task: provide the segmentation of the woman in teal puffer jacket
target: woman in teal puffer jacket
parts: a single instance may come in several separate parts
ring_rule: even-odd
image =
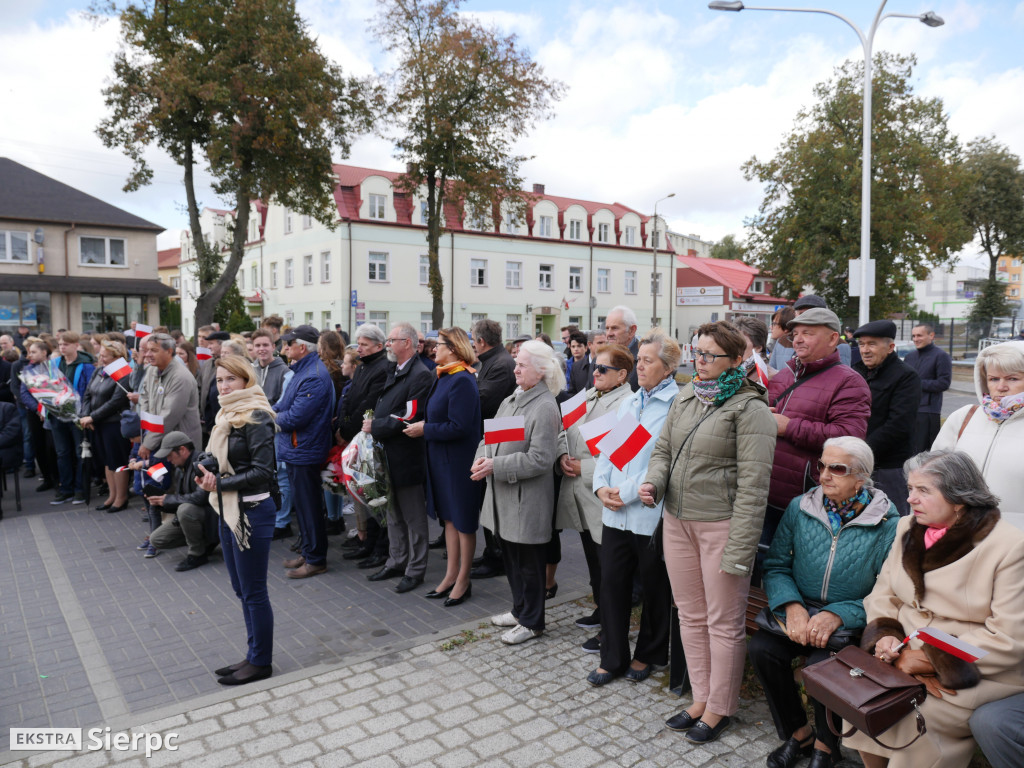
[[[785,635],[759,630],[747,646],[753,667],[764,688],[779,736],[785,742],[767,756],[768,768],[791,768],[801,757],[812,756],[808,768],[829,768],[840,760],[839,743],[828,727],[824,707],[814,700],[815,728],[810,727],[792,675],[791,659],[806,655],[808,665],[827,658],[831,652],[826,645],[837,629],[861,631],[867,622],[862,600],[869,594],[894,541],[899,516],[895,506],[882,491],[869,485],[874,459],[869,445],[857,437],[838,437],[826,441],[818,465],[822,485],[794,499],[787,507],[765,561],[764,584],[769,606]]]

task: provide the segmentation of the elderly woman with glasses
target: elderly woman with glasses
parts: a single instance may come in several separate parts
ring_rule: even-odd
[[[765,692],[781,744],[767,756],[768,768],[789,768],[803,757],[811,756],[811,768],[826,768],[841,760],[838,739],[829,729],[824,706],[813,700],[815,727],[810,725],[792,674],[792,659],[803,655],[809,665],[825,659],[843,644],[853,641],[866,624],[863,600],[871,590],[894,541],[899,516],[895,506],[881,490],[872,487],[873,453],[865,441],[848,436],[826,440],[818,466],[821,485],[794,499],[785,511],[765,562],[764,584],[771,616],[749,642],[748,651],[752,664]]]

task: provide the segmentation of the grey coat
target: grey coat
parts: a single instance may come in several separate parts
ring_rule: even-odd
[[[522,442],[509,442],[488,446],[481,440],[475,457],[494,457],[493,474],[487,480],[487,486],[480,523],[506,541],[523,544],[545,544],[551,539],[554,502],[554,465],[557,458],[561,423],[559,410],[554,397],[542,382],[525,392],[517,390],[501,403],[494,418],[524,415],[526,440]]]
[[[162,373],[154,366],[150,366],[147,370],[139,402],[142,411],[163,417],[164,435],[174,431],[183,431],[198,449],[202,444],[202,432],[199,416],[199,393],[196,379],[181,360],[176,355]],[[145,435],[143,443],[150,451],[157,451],[163,438],[161,434],[150,432]]]
[[[579,425],[616,411],[623,400],[633,395],[627,383],[599,397],[596,388],[591,388],[587,394],[587,416],[564,433],[565,441],[559,453],[567,453],[581,462],[581,474],[576,477],[562,477],[555,523],[555,529],[570,529],[578,531],[588,530],[595,543],[601,544],[603,505],[592,490],[594,470],[596,463],[579,431]]]

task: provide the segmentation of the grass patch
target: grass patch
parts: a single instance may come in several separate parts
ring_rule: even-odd
[[[443,642],[440,646],[440,650],[445,651],[452,651],[464,645],[484,639],[490,635],[486,633],[479,633],[472,630],[463,630],[460,634]],[[486,625],[482,624],[477,627],[482,629]]]

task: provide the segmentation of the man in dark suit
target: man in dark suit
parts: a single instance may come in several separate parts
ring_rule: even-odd
[[[935,332],[931,324],[923,323],[912,328],[912,338],[915,348],[906,356],[905,363],[917,372],[921,380],[922,393],[918,409],[915,439],[914,454],[929,450],[940,430],[940,418],[943,400],[943,393],[950,388],[952,377],[952,361],[949,354],[934,344]]]

